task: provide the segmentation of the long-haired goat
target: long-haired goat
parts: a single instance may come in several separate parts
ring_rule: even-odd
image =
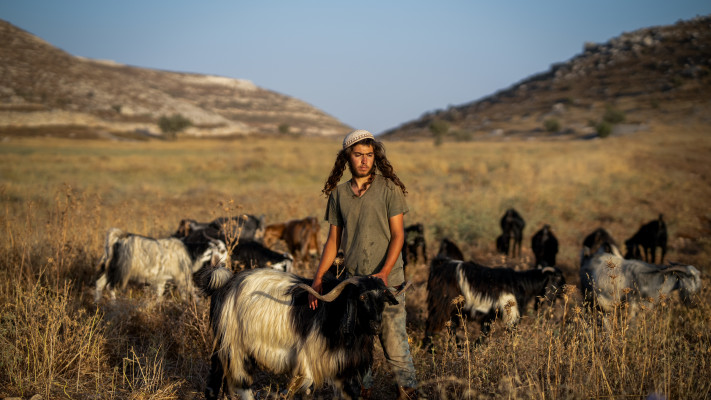
[[[252,373],[257,366],[274,373],[291,375],[289,393],[309,391],[312,386],[318,387],[332,381],[344,394],[346,398],[359,398],[361,379],[372,363],[374,340],[373,336],[379,331],[385,303],[398,304],[395,297],[380,279],[369,277],[353,277],[343,281],[323,281],[324,295],[318,294],[310,287],[311,281],[292,274],[271,269],[254,269],[235,274],[223,267],[204,267],[195,274],[197,284],[205,294],[211,297],[210,322],[214,339],[211,371],[205,394],[207,399],[216,399],[224,380],[225,391],[239,394],[243,400],[253,400],[251,389]],[[323,302],[315,311],[308,307],[308,293],[313,294]]]
[[[630,260],[622,258],[614,245],[607,245],[591,256],[584,258],[580,270],[581,289],[589,305],[596,305],[603,311],[608,312],[613,310],[615,306],[625,302],[630,304],[633,316],[637,311],[640,302],[651,307],[661,296],[667,296],[674,291],[679,291],[681,300],[686,304],[690,304],[692,295],[701,289],[700,271],[693,266],[676,264],[669,266],[651,264],[638,260]]]
[[[452,321],[452,331],[456,333],[459,322],[457,306],[458,298],[463,297],[462,313],[476,319],[481,323],[481,339],[488,335],[491,324],[498,314],[503,317],[505,323],[509,328],[515,326],[530,300],[544,297],[552,300],[561,294],[565,280],[561,271],[553,267],[523,271],[518,271],[508,268],[491,268],[474,263],[438,257],[432,261],[429,272],[427,302],[428,309],[423,346],[430,347],[433,335],[441,331],[448,321]]]
[[[184,243],[178,239],[173,238],[157,239],[125,232],[117,228],[110,228],[107,232],[106,236],[104,253],[100,261],[99,269],[100,274],[96,282],[95,301],[100,301],[104,288],[109,287],[111,299],[115,298],[114,288],[124,289],[129,281],[149,284],[155,287],[156,294],[160,298],[168,281],[172,279],[185,299],[189,295],[193,295],[192,273],[196,271],[205,263],[214,259],[225,259],[229,256],[223,241],[215,240],[206,243],[199,255],[195,257],[191,257]]]

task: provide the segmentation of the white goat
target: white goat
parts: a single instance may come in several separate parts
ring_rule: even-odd
[[[155,287],[156,293],[160,299],[164,291],[166,283],[172,279],[185,299],[189,295],[194,296],[194,286],[192,282],[192,273],[198,270],[205,262],[210,261],[214,258],[223,260],[228,257],[227,248],[221,240],[213,240],[207,243],[205,249],[193,260],[190,256],[185,245],[181,240],[173,238],[156,239],[125,232],[117,228],[110,228],[106,235],[105,250],[100,262],[100,275],[96,282],[95,301],[99,301],[102,295],[103,289],[108,286],[110,293],[111,299],[115,299],[114,289],[118,287],[124,289],[129,281],[149,284]]]
[[[598,305],[604,312],[609,312],[617,305],[624,302],[628,302],[634,315],[642,301],[650,308],[663,296],[667,296],[672,292],[678,290],[682,301],[688,305],[693,294],[700,290],[701,286],[700,270],[690,265],[676,265],[666,266],[651,264],[638,260],[630,260],[622,258],[615,246],[611,246],[612,253],[606,252],[602,248],[590,257],[583,257],[580,272],[581,288],[588,302]]]

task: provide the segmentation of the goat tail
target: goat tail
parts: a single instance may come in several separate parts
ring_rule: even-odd
[[[227,284],[234,274],[231,270],[223,266],[206,265],[193,274],[194,281],[201,292],[206,296],[211,296],[220,289]]]
[[[112,227],[107,231],[106,235],[104,253],[101,258],[98,266],[99,272],[103,272],[107,270],[109,265],[114,257],[114,252],[115,244],[122,238],[126,237],[128,234],[122,230],[118,228]]]

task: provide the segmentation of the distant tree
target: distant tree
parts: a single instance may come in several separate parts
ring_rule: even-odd
[[[612,132],[613,125],[611,123],[604,121],[597,123],[595,127],[597,133],[599,137],[604,138],[609,137]]]
[[[278,131],[282,134],[288,134],[290,130],[290,128],[289,124],[285,123],[283,123],[278,126]]]
[[[558,119],[554,118],[549,118],[545,120],[544,121],[544,127],[547,132],[556,132],[560,131],[561,125]]]
[[[434,144],[438,146],[442,144],[444,136],[446,135],[450,127],[449,123],[445,121],[441,120],[433,120],[429,125],[429,129],[432,133],[434,137]]]
[[[178,133],[184,130],[193,124],[189,119],[188,119],[180,114],[175,114],[169,117],[167,116],[162,116],[159,120],[158,124],[165,137],[170,139],[174,139]]]

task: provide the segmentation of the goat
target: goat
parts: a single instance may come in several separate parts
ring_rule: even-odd
[[[580,276],[581,288],[588,305],[595,305],[604,312],[611,312],[616,305],[629,302],[633,316],[637,311],[641,302],[650,307],[662,296],[667,296],[674,291],[679,291],[681,299],[685,304],[690,305],[692,295],[701,289],[700,271],[693,266],[676,264],[671,266],[654,265],[640,260],[630,260],[622,258],[614,246],[601,247],[593,256],[585,257],[580,269]]]
[[[656,249],[658,246],[661,250],[661,256],[660,263],[663,264],[667,248],[667,232],[666,225],[663,219],[663,215],[660,213],[658,219],[649,222],[641,226],[637,232],[631,237],[625,241],[627,252],[624,258],[633,258],[642,259],[642,254],[639,250],[639,246],[643,248],[644,261],[655,263],[656,257]]]
[[[269,242],[273,240],[283,240],[286,244],[289,251],[297,258],[307,262],[310,254],[314,254],[320,258],[319,234],[320,226],[316,217],[307,217],[302,219],[291,220],[283,223],[271,224],[266,227],[264,235],[265,242]]]
[[[124,289],[129,281],[149,284],[155,287],[157,297],[161,298],[168,280],[173,280],[185,299],[188,294],[193,294],[192,273],[199,269],[205,262],[210,261],[214,258],[226,259],[228,255],[226,247],[222,241],[216,240],[207,242],[196,257],[191,257],[184,243],[175,238],[156,239],[125,232],[117,228],[110,228],[107,232],[106,236],[104,253],[100,261],[99,270],[100,275],[96,281],[95,301],[99,302],[104,288],[108,286],[111,298],[115,299],[114,288],[118,287]]]
[[[508,256],[511,249],[511,257],[519,257],[521,250],[521,244],[523,236],[523,230],[525,227],[525,222],[521,215],[513,208],[509,208],[502,217],[500,221],[500,226],[502,230],[502,235],[497,238],[497,249]]]
[[[476,263],[437,257],[431,262],[427,287],[428,292],[427,297],[428,316],[426,322],[423,347],[431,347],[432,336],[442,330],[446,323],[451,320],[454,333],[459,325],[457,305],[459,297],[463,297],[462,313],[479,321],[481,328],[480,340],[486,337],[490,330],[490,326],[498,314],[502,316],[507,327],[512,328],[517,324],[528,303],[536,298],[547,298],[552,300],[561,295],[565,280],[561,271],[554,267],[518,271],[508,268],[490,268]]]
[[[237,262],[242,265],[245,269],[250,269],[260,267],[266,267],[287,272],[292,272],[294,257],[288,253],[281,253],[274,251],[255,241],[241,241],[232,249],[231,256],[232,261]]]
[[[402,256],[404,267],[411,262],[417,262],[420,258],[420,252],[425,263],[427,262],[426,242],[424,235],[424,226],[421,222],[407,226],[404,230],[405,234],[405,241],[402,248]]]
[[[184,219],[180,221],[178,228],[171,237],[184,238],[189,236],[194,232],[203,230],[207,228],[211,228],[220,232],[217,237],[225,243],[230,243],[239,240],[261,240],[264,235],[264,216],[257,217],[252,215],[244,214],[239,216],[229,217],[219,217],[210,222],[200,222],[190,219]]]
[[[543,267],[556,265],[556,258],[559,248],[559,244],[549,225],[545,224],[542,228],[533,235],[531,239],[531,247],[535,257],[536,267],[542,268]]]
[[[223,384],[228,394],[238,393],[243,400],[253,400],[251,389],[252,373],[256,366],[277,374],[291,373],[289,393],[308,392],[313,388],[332,381],[350,399],[359,397],[362,377],[372,364],[375,334],[379,331],[385,303],[398,304],[395,296],[380,279],[364,276],[352,277],[344,281],[327,280],[323,284],[324,296],[310,288],[311,281],[289,273],[268,269],[254,269],[235,274],[223,267],[215,268],[211,266],[199,270],[194,276],[203,293],[211,297],[210,322],[214,338],[211,370],[205,393],[207,399],[216,399]],[[308,305],[309,292],[322,301],[317,310],[311,310]]]
[[[617,251],[617,244],[611,234],[603,228],[600,227],[595,230],[586,236],[583,241],[583,246],[580,255],[580,265],[582,265],[583,261],[587,258],[598,252],[601,247],[606,248],[610,251]]]
[[[455,260],[464,260],[464,255],[456,244],[447,238],[443,238],[441,241],[437,256],[441,258],[449,258]]]

